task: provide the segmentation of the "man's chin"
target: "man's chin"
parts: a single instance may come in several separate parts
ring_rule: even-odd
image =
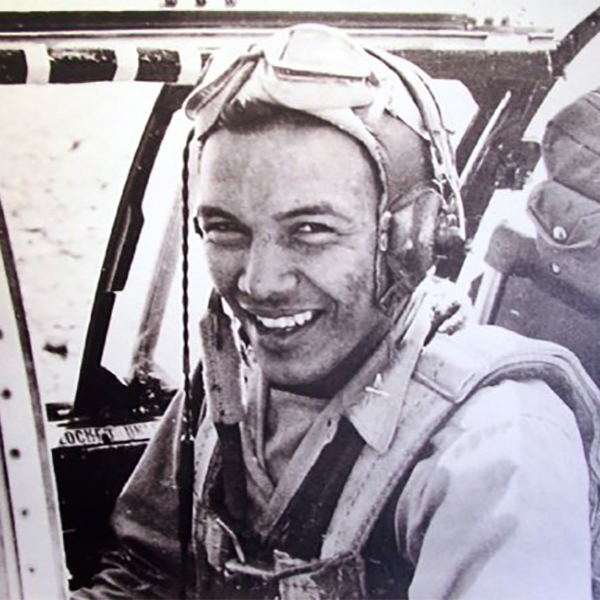
[[[322,361],[317,364],[310,364],[313,362],[312,357],[274,357],[269,353],[259,350],[255,354],[258,363],[262,370],[265,377],[270,384],[283,389],[287,389],[298,388],[311,385],[321,380],[325,375]]]
[[[294,347],[294,351],[284,352],[273,352],[260,346],[256,347],[255,355],[267,380],[271,385],[307,396],[322,397],[333,397],[361,367],[372,353],[387,329],[383,327],[348,351],[347,346],[328,345],[324,342],[318,345],[311,345],[310,349]]]

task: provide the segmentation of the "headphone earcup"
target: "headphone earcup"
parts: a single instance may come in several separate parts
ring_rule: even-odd
[[[389,240],[387,254],[388,268],[393,279],[402,278],[407,279],[404,283],[413,289],[417,286],[434,264],[436,255],[436,237],[438,230],[438,215],[443,202],[439,192],[427,186],[421,190],[417,197],[407,206],[393,213],[390,222],[388,233]]]

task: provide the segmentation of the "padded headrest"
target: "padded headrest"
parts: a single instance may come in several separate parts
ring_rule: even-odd
[[[548,124],[542,144],[542,153],[550,178],[575,191],[589,198],[600,202],[600,88],[585,95],[559,112]]]
[[[528,202],[528,212],[536,226],[538,251],[547,268],[557,279],[596,301],[600,301],[600,279],[595,275],[600,267],[600,90],[596,90],[585,95],[559,112],[548,124],[542,144],[542,153],[548,172],[548,179],[533,191]]]

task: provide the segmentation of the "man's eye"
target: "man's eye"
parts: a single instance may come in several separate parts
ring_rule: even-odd
[[[296,231],[300,233],[317,233],[330,232],[333,230],[329,226],[319,223],[308,222],[300,224],[297,228]]]
[[[337,238],[337,233],[335,229],[325,223],[315,222],[305,222],[298,225],[294,228],[293,234],[303,242],[313,244],[324,244],[332,242]]]
[[[246,233],[242,227],[235,223],[221,222],[203,224],[201,228],[205,241],[217,244],[227,245],[230,244],[237,244],[243,242],[246,237]]]

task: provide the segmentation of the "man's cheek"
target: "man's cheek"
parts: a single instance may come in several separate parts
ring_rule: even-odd
[[[374,282],[371,272],[355,270],[349,270],[330,282],[333,291],[335,289],[335,296],[340,303],[356,307],[365,303],[370,303],[374,298]]]
[[[236,287],[238,267],[236,261],[228,260],[215,251],[207,253],[207,259],[210,275],[214,286],[221,295],[228,295]]]

